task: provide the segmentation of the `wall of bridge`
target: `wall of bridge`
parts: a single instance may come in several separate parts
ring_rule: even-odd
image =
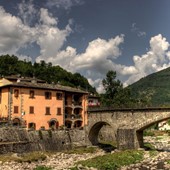
[[[111,109],[104,109],[92,110],[88,112],[88,126],[87,130],[88,138],[92,144],[96,144],[98,143],[97,134],[100,130],[103,125],[108,125],[111,127],[111,131],[109,133],[114,134],[112,135],[116,138],[119,149],[125,149],[125,148],[129,149],[141,147],[143,146],[143,130],[155,123],[165,120],[170,118],[170,108],[147,108],[143,109],[119,109],[115,110]]]

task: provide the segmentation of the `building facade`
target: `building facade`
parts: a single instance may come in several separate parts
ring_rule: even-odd
[[[93,95],[89,95],[88,98],[88,107],[100,107],[100,97]]]
[[[52,84],[48,84],[44,81],[32,78],[26,78],[16,77],[11,77],[0,78],[0,123],[3,124],[6,122],[11,124],[15,126],[24,126],[28,129],[36,129],[34,130],[43,129],[48,129],[50,128],[55,129],[63,127],[70,128],[77,128],[84,127],[87,123],[87,92],[78,89],[65,86],[58,85]]]

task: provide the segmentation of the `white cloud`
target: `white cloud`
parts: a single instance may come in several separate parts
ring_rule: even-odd
[[[18,50],[18,49],[22,47],[26,44],[32,42],[35,32],[35,30],[30,28],[23,24],[21,20],[18,18],[8,13],[7,14],[3,8],[4,7],[0,7],[0,31],[0,54],[8,53],[9,54],[15,54]]]
[[[53,18],[52,14],[47,11],[49,10],[42,8],[40,10],[40,21],[45,25],[57,25],[57,19]]]
[[[146,32],[142,31],[139,31],[137,34],[138,37],[146,36]]]
[[[138,28],[136,23],[132,23],[131,28],[131,32],[135,33],[138,37],[141,37],[146,36],[146,32],[145,32],[141,30],[139,29],[141,28]]]
[[[98,79],[94,80],[90,78],[89,77],[88,81],[94,88],[95,86],[98,93],[103,93],[104,92],[104,88],[102,84],[102,79]]]
[[[2,6],[0,9],[0,54],[15,54],[23,59],[27,57],[23,55],[17,55],[18,50],[25,46],[34,42],[40,47],[40,55],[35,61],[45,60],[46,62],[50,62],[54,65],[60,65],[65,69],[69,71],[75,72],[79,72],[85,76],[93,86],[95,86],[99,93],[103,91],[102,80],[105,76],[108,71],[111,70],[117,71],[118,79],[124,79],[124,85],[130,84],[149,74],[166,68],[170,66],[170,59],[169,42],[160,34],[150,38],[150,47],[146,53],[140,56],[138,55],[133,56],[133,60],[134,64],[130,66],[122,65],[116,63],[116,59],[122,54],[121,46],[124,42],[124,35],[113,37],[107,40],[98,38],[90,42],[89,43],[86,49],[83,53],[77,53],[76,48],[69,46],[63,50],[63,46],[72,31],[71,26],[72,22],[73,21],[69,20],[65,28],[59,29],[57,25],[58,23],[58,18],[54,17],[47,9],[41,8],[39,12],[35,10],[31,0],[29,7],[33,13],[38,12],[35,16],[39,16],[39,23],[33,27],[29,26],[27,18],[31,13],[26,13],[22,21],[19,17],[13,16],[5,11]],[[135,22],[132,26],[133,30],[139,32],[140,30],[137,28]],[[20,6],[20,14],[24,13],[26,7]],[[74,1],[62,1],[68,3]],[[145,33],[141,31],[141,35]],[[60,0],[58,3],[62,3]]]
[[[166,40],[166,38],[162,37],[162,36],[160,33],[159,35],[152,37],[151,36],[150,45],[150,49],[147,53],[142,55],[142,56],[133,56],[134,66],[137,71],[130,76],[126,82],[125,80],[125,85],[131,84],[132,83],[140,79],[141,78],[146,76],[150,74],[161,70],[166,68],[170,66],[170,60],[169,55],[170,57],[170,52],[166,50],[168,50],[170,44]]]
[[[37,11],[34,6],[33,1],[34,0],[29,0],[25,1],[27,0],[22,0],[22,2],[18,4],[18,14],[19,16],[22,20],[25,25],[31,25],[33,20],[35,19],[36,16],[37,18]]]
[[[49,59],[52,57],[57,58],[54,56],[58,55],[59,52],[61,48],[66,40],[66,38],[71,32],[72,31],[69,24],[64,28],[66,29],[61,30],[56,26],[57,22],[55,18],[51,17],[53,16],[49,14],[47,10],[43,9],[41,9],[41,16],[43,16],[44,20],[42,19],[44,24],[42,25],[38,25],[38,27],[37,27],[40,31],[39,36],[37,39],[37,43],[40,47],[40,51],[41,55],[37,58],[37,61],[44,60],[48,61],[52,59]]]
[[[67,10],[71,8],[73,6],[78,5],[82,5],[84,2],[84,0],[59,0],[53,1],[55,0],[49,0],[47,3],[48,6],[51,7],[55,6],[55,7],[59,8],[63,8]]]
[[[102,73],[104,69],[105,71],[108,67],[112,67],[112,60],[117,58],[117,57],[121,55],[121,50],[120,52],[119,46],[124,40],[123,35],[119,36],[114,37],[116,38],[111,38],[109,41],[102,39],[99,38],[90,42],[84,53],[77,55],[73,61],[71,62],[71,66],[78,71],[81,69],[94,69],[101,70]]]

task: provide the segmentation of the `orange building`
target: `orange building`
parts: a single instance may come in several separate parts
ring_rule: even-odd
[[[87,97],[88,93],[79,89],[58,85],[45,83],[44,81],[33,78],[24,78],[11,76],[0,79],[0,124],[7,123],[11,124],[15,126],[24,126],[28,129],[36,129],[34,130],[43,129],[47,129],[51,128],[56,129],[59,127],[64,127],[71,128],[82,127],[87,125]]]

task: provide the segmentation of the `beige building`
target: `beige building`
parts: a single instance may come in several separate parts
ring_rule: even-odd
[[[47,129],[51,128],[55,129],[63,127],[72,128],[77,128],[84,127],[87,123],[87,97],[88,93],[79,89],[58,85],[52,84],[48,84],[44,81],[33,78],[24,78],[15,76],[9,77],[5,77],[0,79],[0,123],[2,124],[7,123],[11,124],[15,126],[24,126],[28,129],[35,129],[37,130],[42,128]]]

